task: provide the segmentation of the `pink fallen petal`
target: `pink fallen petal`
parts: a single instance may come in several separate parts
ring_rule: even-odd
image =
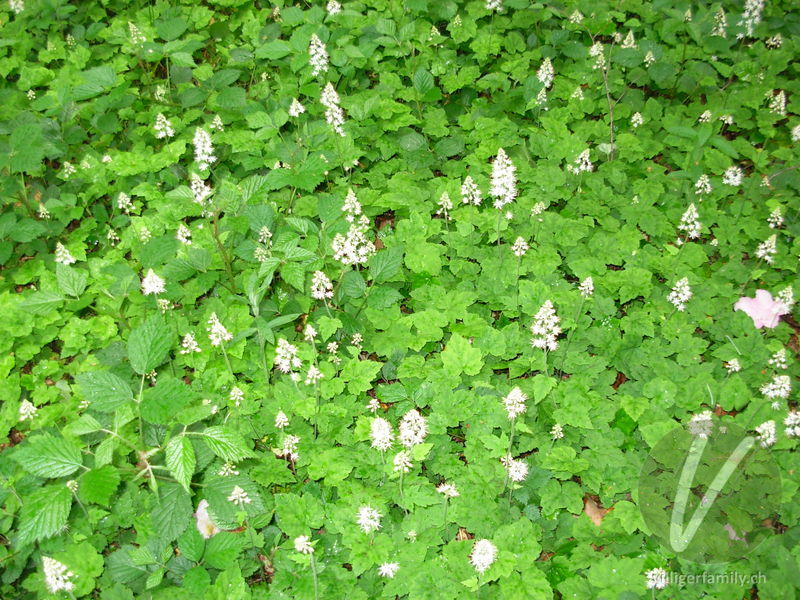
[[[760,289],[757,290],[754,298],[748,297],[741,297],[734,305],[734,310],[741,310],[753,319],[754,324],[757,329],[764,327],[773,328],[777,326],[781,316],[784,312],[784,307],[782,303],[775,301],[767,290]]]

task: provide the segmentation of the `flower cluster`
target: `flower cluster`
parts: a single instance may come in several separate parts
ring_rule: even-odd
[[[461,191],[462,203],[467,204],[472,204],[476,206],[480,205],[482,201],[482,196],[480,191],[471,176],[467,176],[461,186],[460,191]]]
[[[694,203],[691,203],[682,216],[677,230],[685,232],[686,238],[689,239],[696,239],[700,237],[702,225],[699,220],[699,214]]]
[[[708,438],[713,428],[712,415],[711,410],[707,410],[700,413],[693,415],[687,426],[690,434],[693,436],[700,438]]]
[[[156,138],[160,139],[173,137],[175,133],[170,121],[161,113],[158,113],[155,120],[154,129],[156,133]]]
[[[759,245],[756,250],[755,254],[757,258],[762,259],[771,265],[774,261],[774,257],[777,252],[777,236],[774,234]]]
[[[391,424],[385,419],[381,417],[375,417],[372,422],[370,432],[371,446],[383,452],[387,450],[391,447],[394,437],[394,435]]]
[[[590,159],[590,150],[587,148],[578,155],[575,160],[574,163],[567,166],[568,171],[574,174],[578,174],[582,172],[592,172],[594,167]]]
[[[668,583],[668,574],[666,570],[662,568],[653,568],[645,573],[647,580],[646,585],[647,589],[664,589]]]
[[[208,321],[208,325],[207,329],[212,346],[218,346],[225,342],[233,340],[233,335],[223,326],[215,312],[211,314],[211,315]]]
[[[543,84],[545,88],[550,88],[552,85],[554,77],[554,69],[550,58],[545,58],[536,74],[538,80]]]
[[[493,204],[495,208],[500,209],[514,200],[517,196],[516,177],[516,168],[513,164],[503,148],[500,148],[494,161],[492,169],[490,195],[495,199]]]
[[[482,539],[475,542],[470,558],[471,563],[478,573],[483,574],[493,564],[496,558],[497,552],[496,546],[489,539]]]
[[[305,108],[303,104],[299,102],[298,98],[293,98],[292,102],[289,107],[288,112],[289,116],[295,118],[304,113],[305,112]]]
[[[358,509],[357,518],[357,522],[359,526],[364,533],[370,533],[379,529],[381,526],[380,520],[382,516],[377,510],[368,505],[363,505]]]
[[[677,282],[668,296],[668,301],[674,305],[677,310],[684,311],[686,307],[686,303],[692,296],[692,292],[688,282],[688,278],[684,277]]]
[[[554,351],[558,348],[558,337],[562,331],[559,325],[560,319],[557,315],[551,301],[547,300],[542,306],[534,317],[534,323],[529,327],[533,336],[531,343],[533,347]]]
[[[361,206],[351,188],[348,193],[342,210],[346,213],[346,219],[351,225],[346,235],[337,234],[332,241],[332,247],[334,258],[346,265],[364,264],[376,251],[374,243],[367,238],[369,219],[361,213]]]
[[[275,364],[279,371],[283,373],[291,374],[293,380],[297,381],[300,377],[295,371],[301,367],[302,363],[301,359],[297,356],[298,348],[290,343],[285,338],[280,338],[277,342],[276,349]]]
[[[756,427],[755,430],[758,435],[760,445],[764,448],[766,448],[774,444],[776,440],[776,425],[774,420],[769,420]]]
[[[707,195],[711,193],[713,189],[709,179],[708,175],[704,174],[700,176],[695,184],[694,190],[696,195]]]
[[[343,137],[346,135],[343,128],[344,120],[344,113],[339,104],[340,99],[332,84],[328,82],[321,95],[320,102],[325,108],[325,115],[326,121],[333,129],[336,133]]]
[[[771,381],[765,384],[760,388],[760,392],[766,397],[772,399],[776,398],[787,399],[791,392],[791,380],[789,376],[785,375],[775,375]]]
[[[309,63],[312,68],[312,76],[316,77],[321,73],[328,71],[328,54],[325,45],[316,34],[312,34],[309,46]]]
[[[514,420],[518,416],[525,413],[527,409],[526,404],[528,397],[519,387],[514,387],[502,400],[510,420]]]
[[[311,297],[318,300],[325,300],[333,297],[333,288],[331,280],[321,271],[315,271],[312,277],[311,288]]]
[[[48,590],[51,594],[55,594],[61,591],[71,592],[75,587],[72,579],[75,575],[66,565],[50,557],[43,556],[42,560],[45,584]]]
[[[410,409],[402,418],[398,427],[399,431],[398,441],[405,447],[410,448],[423,442],[428,433],[427,422],[425,418],[415,409]]]
[[[193,142],[196,161],[200,170],[205,170],[209,168],[211,164],[217,160],[215,156],[210,134],[202,128],[197,127],[193,138]]]

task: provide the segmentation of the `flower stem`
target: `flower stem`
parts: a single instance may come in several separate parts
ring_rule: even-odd
[[[513,441],[515,432],[516,419],[511,419],[511,427],[510,431],[508,449],[507,448],[506,459],[507,461],[511,459]],[[510,470],[506,464],[506,474],[504,482],[503,491],[504,493],[508,487],[509,479]]]
[[[582,310],[584,303],[585,298],[582,295],[578,311],[575,320],[575,327],[571,329],[567,339],[567,341],[563,357],[562,358],[561,364],[558,370],[563,372],[563,366],[566,359],[567,355],[571,342],[574,331],[577,327],[578,321],[582,315]]]
[[[220,345],[227,367],[233,381],[236,379],[230,362],[229,358],[225,349],[224,342],[221,342]]]
[[[313,580],[314,588],[314,600],[319,600],[318,583],[318,579],[316,567],[316,562],[313,553],[310,555],[311,563],[311,568]]]

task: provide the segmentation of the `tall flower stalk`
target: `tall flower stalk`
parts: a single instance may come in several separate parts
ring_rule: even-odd
[[[510,460],[512,455],[512,449],[516,426],[516,420],[518,416],[524,414],[527,409],[526,403],[528,399],[527,395],[518,387],[514,387],[502,400],[510,422],[509,441],[505,459]],[[507,468],[503,488],[504,493],[507,489],[509,481],[509,471]]]

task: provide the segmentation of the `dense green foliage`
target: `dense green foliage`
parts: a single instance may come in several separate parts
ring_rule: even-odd
[[[768,0],[759,21],[739,3],[591,1],[569,4],[506,0],[498,12],[477,0],[348,0],[332,15],[321,0],[270,5],[242,0],[165,2],[14,0],[0,11],[1,118],[0,123],[0,435],[0,598],[51,598],[45,573],[50,557],[67,567],[72,588],[58,597],[235,600],[270,598],[548,599],[733,598],[791,599],[800,588],[797,432],[783,425],[797,396],[762,392],[775,375],[796,379],[797,326],[787,299],[797,278],[800,249],[798,62],[800,21],[789,0]],[[653,538],[637,506],[639,471],[658,440],[706,410],[747,430],[774,420],[778,440],[768,448],[781,470],[782,505],[766,539],[746,560],[706,568],[675,555]],[[397,425],[414,408],[424,417],[428,432],[402,456],[398,438],[385,453],[371,445],[376,416]],[[647,588],[646,572],[657,567],[679,574],[714,572],[762,573],[765,580]],[[777,327],[764,327],[733,304],[761,289],[784,301]],[[518,194],[502,210],[493,206],[492,169],[502,148],[515,166]],[[531,345],[534,316],[551,300],[563,328],[550,351]],[[343,136],[331,128],[319,99],[330,81],[344,111]],[[344,265],[332,250],[350,230],[366,261]],[[472,565],[473,547],[486,538],[498,551],[484,573]],[[510,421],[503,400],[517,386],[527,397],[526,411]],[[314,75],[308,48],[315,34],[327,50],[329,64]],[[210,134],[214,154],[204,166],[193,148],[198,128]],[[331,298],[312,298],[312,279],[318,270],[332,280]],[[529,469],[522,481],[510,481],[503,461],[509,452]],[[364,505],[379,510],[381,526],[373,532],[356,518]],[[462,203],[462,185],[470,176],[483,196],[481,205]],[[692,293],[681,305],[671,290],[685,277]],[[453,483],[459,494],[447,500],[436,486]],[[785,347],[789,370],[770,358]],[[594,292],[578,289],[591,276]]]

